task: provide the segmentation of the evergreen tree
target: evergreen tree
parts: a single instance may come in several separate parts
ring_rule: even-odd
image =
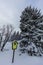
[[[17,40],[21,40],[22,39],[21,32],[20,34],[18,30],[18,32],[15,31],[12,35],[10,40],[12,41]]]
[[[26,52],[28,50],[28,53],[31,53],[32,56],[33,53],[37,53],[38,55],[42,55],[40,53],[40,46],[42,50],[42,44],[41,37],[43,34],[43,23],[42,25],[43,21],[43,16],[41,14],[40,10],[36,9],[38,8],[32,8],[31,6],[24,9],[26,10],[23,11],[21,16],[19,17],[21,18],[20,23],[21,23],[20,26],[21,31],[22,39],[20,43],[20,48],[21,46],[23,53],[25,49]],[[29,49],[29,46],[33,47]],[[37,51],[37,52],[35,50],[36,47]],[[34,48],[34,46],[35,46],[35,47]],[[28,49],[27,48],[28,46]],[[35,52],[33,52],[33,51],[34,51]]]

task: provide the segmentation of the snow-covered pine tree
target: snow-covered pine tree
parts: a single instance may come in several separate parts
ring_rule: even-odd
[[[40,10],[37,9],[37,8],[32,8],[31,6],[30,7],[25,8],[25,10],[22,12],[22,15],[20,17],[21,18],[20,22],[21,24],[20,23],[21,35],[22,35],[22,39],[20,43],[20,49],[22,51],[25,52],[25,51],[28,52],[30,55],[33,55],[34,54],[34,55],[41,55],[41,51],[43,51],[41,50],[43,47],[42,47],[42,44],[43,42],[41,41],[41,38],[43,34],[43,16],[41,14]],[[27,48],[29,48],[27,49]],[[37,51],[36,50],[37,49]],[[40,51],[41,50],[41,51]]]

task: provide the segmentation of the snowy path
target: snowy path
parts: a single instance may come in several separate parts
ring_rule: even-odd
[[[18,48],[16,51],[15,56],[15,60],[13,64],[12,61],[12,52],[10,43],[6,43],[8,44],[4,47],[7,49],[3,51],[5,52],[0,52],[0,65],[43,65],[43,57],[38,57],[32,56],[32,57],[27,55],[27,54],[24,55],[23,53],[20,57],[19,55]],[[10,48],[9,46],[10,44]]]

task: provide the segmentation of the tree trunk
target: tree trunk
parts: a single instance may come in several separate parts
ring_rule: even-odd
[[[9,36],[8,38],[4,40],[3,46],[2,46],[1,50],[2,52],[6,44],[9,39]]]
[[[1,41],[0,43],[0,49],[1,47]]]

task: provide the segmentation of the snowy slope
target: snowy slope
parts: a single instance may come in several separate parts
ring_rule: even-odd
[[[20,51],[19,53],[19,48],[16,50],[15,55],[15,60],[13,64],[12,61],[12,54],[11,43],[8,42],[6,45],[4,50],[2,51],[4,52],[0,52],[0,65],[43,65],[43,57],[28,56],[27,54],[23,54],[20,56],[19,57]]]

